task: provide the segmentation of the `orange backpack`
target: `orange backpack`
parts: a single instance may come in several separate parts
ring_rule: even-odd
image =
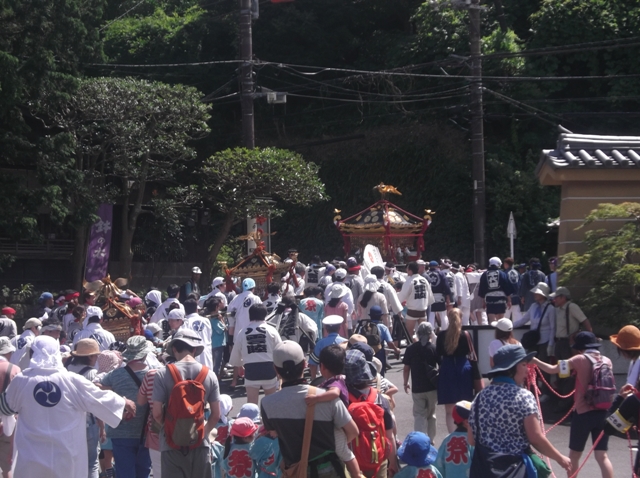
[[[357,398],[350,393],[349,396],[350,402],[348,410],[357,426],[359,430],[359,435],[351,442],[350,446],[362,471],[376,473],[384,463],[388,456],[388,445],[386,439],[384,420],[384,410],[381,406],[377,404],[377,389],[371,388],[368,396]]]
[[[173,363],[166,366],[174,381],[174,386],[171,392],[165,414],[164,428],[166,443],[172,448],[185,451],[199,447],[204,439],[204,407],[205,389],[203,384],[209,370],[205,365],[194,380],[183,380],[177,367]]]

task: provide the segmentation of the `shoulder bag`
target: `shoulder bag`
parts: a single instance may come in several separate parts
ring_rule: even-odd
[[[531,330],[525,333],[520,341],[522,345],[525,350],[533,350],[537,348],[537,345],[540,339],[540,331],[541,325],[548,307],[549,307],[550,303],[547,303],[544,308],[542,313],[538,324],[535,330]],[[556,333],[553,330],[552,333]]]
[[[281,462],[282,476],[284,478],[306,478],[307,476],[308,461],[315,408],[315,404],[307,406],[303,439],[300,461],[286,468],[283,461]],[[309,385],[308,392],[308,396],[312,396],[316,394],[316,388]]]
[[[480,392],[484,388],[484,384],[478,365],[478,358],[470,335],[468,331],[464,331],[468,344],[469,352],[467,358],[471,366],[473,379],[473,387],[476,394]]]

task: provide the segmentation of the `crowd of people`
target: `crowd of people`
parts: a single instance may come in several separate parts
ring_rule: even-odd
[[[448,260],[410,262],[403,273],[392,263],[366,268],[355,257],[323,263],[316,255],[308,266],[298,262],[278,281],[259,291],[254,279],[213,278],[208,294],[200,294],[200,269],[195,266],[190,281],[139,297],[128,289],[120,297],[141,319],[143,328],[123,344],[107,330],[93,290],[68,291],[57,298],[47,291],[38,299],[38,307],[18,336],[13,309],[5,307],[0,318],[0,467],[4,477],[104,477],[141,478],[156,477],[301,478],[364,477],[439,478],[502,476],[528,478],[549,476],[549,457],[575,477],[590,434],[603,478],[614,477],[607,451],[609,434],[629,431],[640,413],[640,330],[630,324],[610,339],[631,363],[626,385],[616,394],[611,360],[599,352],[601,342],[566,287],[557,287],[554,258],[549,263],[550,275],[543,274],[538,258],[515,267],[513,259],[492,257],[486,270]],[[557,408],[573,412],[568,457],[545,437],[540,405],[555,395],[564,396]],[[487,351],[492,369],[482,377],[472,335],[466,325],[493,325],[496,334]],[[413,430],[399,430],[394,397],[401,389],[412,397]],[[247,402],[234,417],[232,397],[220,392],[223,377],[230,392],[243,383]],[[402,362],[402,387],[395,386],[386,376],[392,357]],[[437,437],[436,406],[444,406],[448,436]],[[513,336],[513,328],[530,325],[520,342]],[[526,387],[544,392],[539,398]]]

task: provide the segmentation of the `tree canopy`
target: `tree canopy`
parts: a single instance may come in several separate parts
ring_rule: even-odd
[[[617,205],[611,204],[601,204],[587,216],[581,228],[610,219],[627,219],[620,228],[608,230],[598,228],[586,232],[585,241],[587,248],[584,254],[573,252],[564,255],[561,270],[561,278],[564,283],[587,283],[593,285],[581,302],[590,318],[613,327],[621,327],[630,323],[640,326],[640,204],[628,202]]]

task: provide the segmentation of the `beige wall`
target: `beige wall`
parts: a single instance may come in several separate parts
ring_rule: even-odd
[[[558,238],[558,254],[562,255],[572,251],[583,253],[585,248],[583,241],[586,231],[596,229],[611,229],[618,228],[625,219],[613,219],[605,221],[597,221],[587,227],[577,229],[587,215],[601,203],[607,203],[640,202],[640,180],[630,181],[599,181],[567,181],[562,183],[559,233]],[[598,170],[592,170],[593,175],[597,174]]]

